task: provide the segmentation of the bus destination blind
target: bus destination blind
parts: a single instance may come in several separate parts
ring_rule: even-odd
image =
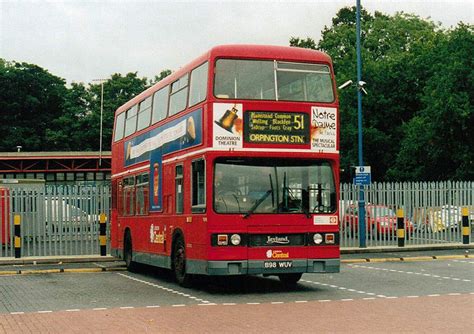
[[[310,126],[309,115],[304,113],[290,112],[252,111],[248,111],[244,113],[244,139],[246,143],[261,144],[285,144],[304,145],[310,142],[309,132]]]

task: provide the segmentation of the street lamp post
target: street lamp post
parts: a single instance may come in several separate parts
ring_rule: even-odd
[[[362,67],[360,39],[360,0],[356,0],[356,31],[357,75],[357,85],[358,115],[358,156],[359,166],[363,166],[363,158],[362,123],[362,82]],[[359,240],[359,248],[366,248],[366,235],[365,208],[364,187],[363,185],[359,185],[358,216]]]
[[[100,130],[99,149],[99,166],[101,166],[102,158],[102,153],[103,133],[103,102],[104,86],[104,82],[108,80],[104,79],[94,79],[93,82],[99,82],[101,85],[101,95],[100,114]]]
[[[368,93],[364,88],[365,82],[361,80],[362,74],[361,63],[362,65],[360,42],[360,0],[356,0],[356,43],[357,65],[357,81],[355,85],[357,89],[358,113],[358,162],[359,166],[354,167],[361,169],[356,169],[354,184],[359,186],[358,213],[358,222],[359,248],[366,248],[366,223],[365,218],[366,214],[365,209],[364,184],[370,183],[370,168],[369,171],[369,179],[359,180],[356,175],[364,171],[363,160],[362,115],[362,91],[366,94]],[[349,80],[337,88],[342,89],[354,85],[352,80]],[[365,177],[368,175],[365,171]]]

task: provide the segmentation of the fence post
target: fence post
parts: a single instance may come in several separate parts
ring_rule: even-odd
[[[100,251],[100,255],[102,256],[106,256],[106,223],[107,217],[105,213],[101,213],[100,216],[100,224],[99,233]]]
[[[470,234],[469,214],[469,210],[468,207],[463,207],[462,210],[462,230],[463,238],[462,236],[463,244],[469,244]]]
[[[397,212],[397,231],[398,243],[398,247],[404,247],[405,245],[405,229],[404,210],[402,209],[398,209]]]
[[[17,214],[15,215],[14,216],[14,246],[15,250],[14,254],[15,258],[20,258],[21,256],[21,216]]]

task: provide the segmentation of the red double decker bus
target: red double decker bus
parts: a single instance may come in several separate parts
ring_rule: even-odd
[[[172,269],[179,284],[188,285],[194,275],[243,275],[252,274],[277,275],[285,285],[294,285],[304,273],[319,273],[338,272],[340,267],[338,212],[339,130],[338,105],[331,59],[324,53],[312,50],[289,47],[242,45],[217,46],[123,105],[116,112],[112,148],[112,182],[113,200],[111,222],[111,245],[113,255],[123,258],[130,270],[138,263]]]

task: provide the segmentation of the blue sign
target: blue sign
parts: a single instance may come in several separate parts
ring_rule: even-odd
[[[353,180],[353,181],[355,185],[370,185],[371,183],[371,167],[369,166],[357,166],[355,169],[355,176]]]
[[[150,159],[150,177],[149,181],[150,185],[149,200],[150,206],[149,204],[150,211],[161,211],[162,207],[162,179],[163,175],[162,170],[162,148],[152,151]]]

